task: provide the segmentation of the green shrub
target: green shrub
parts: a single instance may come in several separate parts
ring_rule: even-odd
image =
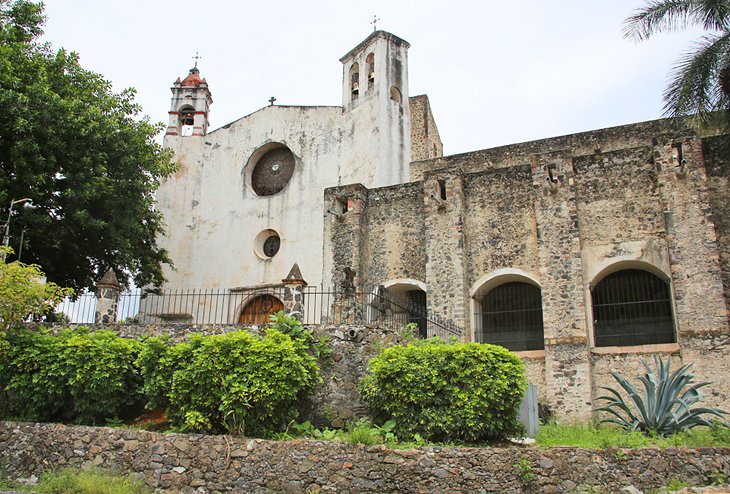
[[[9,331],[2,338],[0,345],[0,386],[7,393],[8,409],[5,413],[30,420],[75,422],[89,424],[104,423],[105,419],[123,415],[127,410],[140,402],[142,381],[134,364],[142,346],[138,341],[119,337],[107,330],[92,332],[84,327],[73,329],[62,329],[57,336],[42,328],[35,331],[20,329]]]
[[[215,336],[191,335],[187,342],[171,345],[159,339],[150,339],[138,362],[145,377],[145,389],[152,407],[167,406],[167,415],[173,425],[184,430],[219,433],[250,434],[267,435],[297,417],[297,402],[318,383],[319,377],[316,359],[307,353],[308,346],[302,340],[294,339],[272,328],[264,337],[240,331]]]
[[[3,260],[0,264],[0,332],[7,331],[19,325],[30,316],[32,318],[52,313],[54,308],[64,297],[73,295],[73,290],[68,288],[62,288],[54,283],[45,281],[45,276],[39,265],[33,264],[28,265],[18,261],[7,263]],[[12,248],[0,246],[0,256],[13,253]]]
[[[395,419],[396,425],[395,432],[399,438],[410,439],[418,435],[423,439],[434,442],[460,441],[476,442],[498,438],[515,433],[521,428],[517,418],[520,403],[526,387],[524,365],[518,358],[503,347],[474,343],[448,343],[434,337],[405,347],[399,346],[387,348],[370,362],[369,371],[360,384],[360,392],[378,420]]]

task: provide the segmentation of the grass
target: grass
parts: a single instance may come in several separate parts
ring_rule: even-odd
[[[725,425],[718,424],[712,428],[701,427],[662,438],[647,436],[639,432],[627,432],[619,428],[607,426],[598,426],[590,424],[559,425],[551,424],[540,425],[536,439],[537,447],[570,446],[598,449],[617,448],[634,448],[657,447],[663,448],[680,447],[690,448],[707,447],[730,447],[730,429]]]
[[[112,475],[98,470],[90,469],[77,470],[77,469],[68,468],[57,472],[49,471],[42,474],[38,485],[31,487],[15,485],[5,480],[0,477],[0,488],[9,488],[17,490],[27,490],[47,494],[152,494],[152,490],[146,487],[143,482],[128,477]]]

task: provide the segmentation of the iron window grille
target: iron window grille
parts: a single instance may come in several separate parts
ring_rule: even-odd
[[[596,285],[592,292],[595,343],[596,347],[613,346],[630,346],[652,344],[672,343],[676,342],[671,299],[668,284],[658,277],[646,271],[638,269],[627,269],[608,275]]]
[[[481,330],[477,332],[477,340],[482,343],[488,343],[503,346],[512,351],[544,350],[544,336],[541,291],[539,287],[523,282],[507,282],[491,290],[482,297],[481,304],[482,312],[475,315],[481,319]]]

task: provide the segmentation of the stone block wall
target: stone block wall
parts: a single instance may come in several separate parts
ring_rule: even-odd
[[[47,470],[67,467],[95,467],[138,477],[157,492],[202,494],[215,492],[248,493],[288,492],[293,493],[317,492],[364,493],[476,492],[501,494],[579,492],[595,488],[603,492],[618,492],[621,487],[631,485],[643,490],[659,488],[674,478],[696,485],[709,484],[711,475],[719,473],[730,474],[730,449],[680,449],[600,450],[569,448],[453,448],[427,447],[411,450],[390,450],[382,446],[365,446],[316,441],[266,441],[237,437],[155,433],[135,430],[5,422],[0,422],[0,459],[10,479],[26,479]],[[516,465],[520,462],[526,464],[535,478],[521,482]]]
[[[369,219],[357,231],[362,244],[370,246],[350,268],[370,279],[395,276],[393,260],[384,262],[375,245],[386,245],[389,256],[400,256],[399,273],[410,273],[427,287],[428,309],[465,327],[467,338],[473,338],[480,322],[473,316],[480,306],[480,297],[498,284],[518,279],[541,286],[545,350],[523,355],[542,402],[550,405],[558,418],[589,419],[597,387],[611,383],[610,369],[640,375],[640,358],[651,360],[651,354],[673,355],[685,363],[694,362],[698,377],[716,382],[712,403],[730,409],[730,381],[712,369],[725,369],[729,343],[730,231],[728,226],[730,153],[727,135],[699,135],[689,128],[678,128],[673,121],[659,120],[421,161],[410,164],[412,183],[367,191],[368,198],[379,197],[379,202],[363,202],[363,215]],[[669,284],[677,339],[675,344],[595,348],[593,334],[592,289],[605,275],[620,269],[645,269]],[[424,199],[421,207],[400,197],[411,197],[420,186]],[[413,249],[416,229],[425,247]],[[341,271],[343,265],[333,262],[333,272]],[[327,189],[329,195],[343,188]],[[325,248],[325,259],[333,255]]]
[[[364,246],[363,265],[363,283],[366,288],[374,287],[393,279],[406,279],[425,280],[425,266],[422,260],[426,257],[425,246],[425,226],[422,220],[423,194],[422,183],[411,183],[400,186],[387,187],[369,191],[365,205],[365,230],[361,238]]]
[[[663,209],[658,190],[657,177],[653,160],[653,151],[651,147],[641,147],[579,157],[574,162],[580,234],[581,243],[585,246],[615,244],[652,237],[664,232]]]
[[[411,160],[416,161],[440,157],[443,155],[443,145],[430,107],[429,100],[427,95],[420,95],[416,96],[411,96],[409,100],[411,123]]]
[[[712,208],[712,221],[716,230],[718,251],[722,270],[722,276],[726,305],[730,303],[730,192],[730,145],[727,135],[703,139],[703,153],[708,182],[709,201]]]
[[[466,241],[467,286],[472,287],[482,276],[500,268],[509,267],[523,270],[537,276],[539,271],[537,232],[531,171],[527,164],[510,168],[491,170],[466,175],[464,179],[465,210],[464,217]]]

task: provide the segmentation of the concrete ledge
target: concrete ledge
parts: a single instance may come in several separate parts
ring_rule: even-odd
[[[658,354],[672,354],[679,353],[680,349],[679,344],[675,343],[668,344],[641,345],[633,346],[593,347],[590,351],[596,355],[621,354],[637,353]]]

